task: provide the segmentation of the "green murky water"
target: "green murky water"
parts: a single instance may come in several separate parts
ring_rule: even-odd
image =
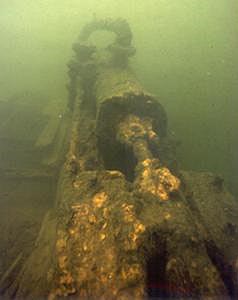
[[[134,42],[137,52],[131,63],[141,81],[152,93],[156,94],[167,110],[171,130],[181,142],[178,154],[182,167],[199,170],[207,170],[221,174],[226,180],[232,190],[237,190],[238,162],[236,153],[238,149],[237,130],[238,104],[237,100],[238,90],[238,58],[236,53],[238,44],[238,29],[236,22],[238,15],[238,3],[234,0],[183,0],[179,1],[167,0],[136,0],[118,0],[86,1],[46,0],[37,1],[0,0],[0,65],[1,69],[0,80],[0,100],[2,101],[28,91],[48,99],[64,99],[68,96],[65,87],[67,79],[66,64],[71,55],[71,46],[83,25],[94,17],[123,17],[129,21],[134,35]]]

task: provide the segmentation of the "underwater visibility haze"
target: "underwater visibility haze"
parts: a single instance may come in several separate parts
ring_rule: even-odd
[[[0,0],[0,235],[0,299],[58,299],[64,296],[73,299],[161,299],[174,297],[175,299],[217,297],[234,300],[238,295],[238,204],[237,200],[238,156],[238,54],[238,3],[234,0],[117,0],[34,0]]]

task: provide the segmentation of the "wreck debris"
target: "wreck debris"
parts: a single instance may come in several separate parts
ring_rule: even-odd
[[[158,158],[154,158],[149,148],[149,141],[154,140],[159,141],[159,138],[152,128],[152,124],[151,120],[146,119],[142,120],[137,116],[129,115],[126,119],[119,124],[117,139],[122,143],[128,145],[126,146],[131,147],[134,155],[137,160],[136,173],[136,178],[135,183],[139,191],[143,193],[149,192],[155,196],[157,196],[162,200],[168,200],[170,192],[178,191],[180,184],[180,180],[176,176],[172,175],[169,169],[165,167],[161,166],[160,160]]]

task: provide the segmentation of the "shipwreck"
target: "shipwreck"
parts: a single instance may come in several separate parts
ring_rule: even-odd
[[[18,234],[30,237],[27,248],[17,239],[5,265],[3,263],[0,281],[0,290],[3,299],[121,299],[163,299],[167,298],[186,299],[230,299],[238,297],[238,204],[233,196],[226,190],[222,178],[211,173],[201,173],[181,170],[176,159],[176,143],[169,137],[166,112],[157,98],[146,91],[137,79],[129,63],[130,59],[136,52],[132,44],[132,32],[127,22],[122,19],[93,20],[83,28],[73,48],[74,55],[68,64],[68,104],[45,103],[42,115],[32,118],[32,124],[39,123],[37,127],[31,126],[31,132],[18,142],[16,133],[9,137],[9,130],[22,106],[17,102],[10,118],[6,119],[0,133],[1,142],[4,146],[1,150],[2,163],[0,173],[2,180],[10,186],[25,184],[16,197],[22,205],[26,196],[39,201],[49,200],[50,204],[40,216],[34,234],[27,232],[28,226]],[[99,30],[108,31],[114,34],[114,41],[101,51],[89,41],[91,34]],[[29,117],[23,116],[17,123]],[[7,102],[3,105],[7,112]],[[20,129],[23,125],[14,127]],[[10,246],[5,242],[5,248]]]

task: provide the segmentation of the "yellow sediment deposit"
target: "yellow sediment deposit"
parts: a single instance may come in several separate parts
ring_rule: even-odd
[[[89,211],[89,205],[85,203],[81,203],[83,204],[73,204],[71,207],[73,211],[82,216],[84,216],[88,215]]]
[[[134,243],[137,241],[138,237],[138,236],[135,232],[131,232],[129,235],[130,240]]]
[[[101,208],[107,200],[108,199],[108,195],[104,192],[100,192],[100,193],[95,194],[92,201],[93,201],[93,205],[98,208]]]
[[[143,167],[147,168],[148,167],[151,165],[152,161],[152,160],[148,158],[149,159],[145,159],[142,163]]]
[[[66,269],[67,265],[67,256],[65,255],[60,256],[58,258],[58,262],[59,268],[63,270],[64,269]]]
[[[171,215],[172,214],[166,213],[164,217],[166,220],[167,220],[171,219]]]
[[[136,250],[137,246],[135,242],[133,242],[130,240],[126,240],[128,239],[124,240],[124,246],[123,246],[125,251]]]
[[[134,224],[135,233],[139,234],[144,232],[145,230],[145,226],[141,223],[138,221]]]
[[[88,218],[90,224],[92,224],[96,223],[97,220],[95,215],[93,214],[91,215],[89,215]]]
[[[105,229],[107,226],[107,222],[105,222],[102,227],[102,229]]]
[[[134,249],[137,247],[136,241],[137,242],[140,235],[141,234],[145,231],[145,227],[141,222],[140,224],[137,220],[135,225],[134,223],[134,230],[129,233],[129,240],[130,238],[129,244],[126,244],[127,248],[129,246],[129,248]],[[130,244],[130,246],[128,245]]]
[[[133,205],[130,205],[126,203],[125,203],[123,204],[122,204],[123,216],[124,221],[127,223],[133,222],[135,219],[135,215],[133,209],[134,208]]]
[[[171,173],[169,169],[165,167],[155,168],[153,167],[154,161],[155,160],[147,159],[142,162],[142,165],[143,169],[139,177],[140,192],[149,192],[154,195],[159,197],[162,200],[168,200],[169,198],[169,194],[174,191],[178,190],[180,186],[180,180],[175,176]]]
[[[106,236],[106,234],[105,233],[101,233],[100,236],[100,240],[105,240]]]
[[[143,273],[143,271],[140,265],[138,264],[135,264],[131,265],[124,265],[122,269],[121,273],[123,280],[129,281],[133,281],[138,279]]]
[[[108,218],[110,213],[110,209],[108,207],[104,207],[106,208],[103,208],[103,218],[106,219]]]
[[[120,171],[114,170],[110,170],[112,171],[107,171],[108,174],[113,178],[123,178],[124,176]]]
[[[69,230],[69,234],[71,235],[75,235],[76,234],[76,230],[71,228]]]
[[[149,138],[149,139],[153,139],[153,138],[157,137],[157,135],[153,130],[149,130],[148,134]]]
[[[62,284],[69,284],[73,283],[73,279],[70,273],[68,271],[67,273],[62,275],[59,280],[59,283]]]
[[[66,239],[61,238],[57,240],[56,243],[56,249],[58,253],[62,252],[66,247]]]
[[[84,252],[90,251],[89,250],[89,246],[86,242],[85,240],[83,243],[83,247],[82,247]]]
[[[125,251],[133,250],[137,249],[137,242],[139,238],[139,236],[146,230],[145,225],[140,222],[136,217],[134,210],[134,206],[131,204],[123,203],[121,206],[123,215],[123,219],[125,223],[128,223],[128,228],[129,230],[127,238],[123,241]]]

